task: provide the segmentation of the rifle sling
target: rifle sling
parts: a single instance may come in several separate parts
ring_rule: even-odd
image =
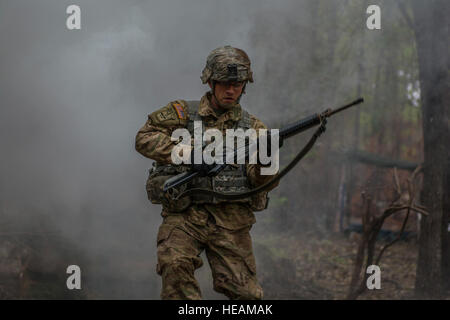
[[[322,123],[312,136],[308,142],[303,148],[296,156],[280,173],[270,180],[264,184],[260,186],[243,193],[228,193],[226,194],[208,189],[202,188],[195,188],[189,189],[179,194],[175,199],[176,200],[188,195],[195,194],[203,194],[226,200],[237,200],[253,196],[271,187],[291,170],[313,147],[317,139],[325,130],[325,125]]]

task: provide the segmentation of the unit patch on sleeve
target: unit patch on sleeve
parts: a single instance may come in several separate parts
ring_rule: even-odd
[[[170,120],[175,120],[176,118],[174,112],[166,109],[165,111],[164,109],[162,110],[156,114],[157,120],[160,122],[164,122]]]
[[[178,103],[175,103],[172,105],[177,113],[179,119],[184,120],[186,120],[186,114],[184,110],[182,105]]]

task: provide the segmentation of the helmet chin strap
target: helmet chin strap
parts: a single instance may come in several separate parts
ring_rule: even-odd
[[[239,103],[242,96],[242,95],[246,93],[245,91],[247,83],[247,80],[244,84],[241,94],[238,98],[237,101],[237,103]]]

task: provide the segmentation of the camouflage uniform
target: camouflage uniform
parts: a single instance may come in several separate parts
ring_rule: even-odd
[[[163,279],[161,299],[201,299],[200,288],[194,276],[195,270],[204,264],[199,256],[204,249],[211,267],[214,281],[214,289],[232,299],[262,299],[263,292],[257,280],[255,263],[249,231],[256,220],[251,206],[244,202],[223,202],[219,203],[193,203],[181,212],[175,212],[164,206],[161,214],[164,219],[157,236],[157,251],[158,257],[157,272]],[[177,100],[150,114],[147,121],[136,135],[136,150],[143,155],[154,160],[159,164],[171,164],[171,149],[178,143],[171,140],[171,133],[178,128],[185,128],[189,120],[189,105],[183,100]],[[200,100],[198,111],[206,129],[215,128],[225,133],[226,129],[234,128],[235,123],[241,119],[243,111],[239,104],[218,116],[211,105],[211,93],[207,92]],[[260,175],[260,165],[248,163],[245,167],[250,185],[254,187],[266,182],[273,177]],[[250,115],[251,127],[257,129],[267,128],[261,121]],[[263,192],[257,196],[265,199],[267,192]]]

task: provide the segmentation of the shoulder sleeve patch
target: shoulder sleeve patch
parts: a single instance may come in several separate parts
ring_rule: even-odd
[[[160,124],[165,124],[169,122],[178,121],[177,116],[175,111],[171,106],[170,104],[156,111],[149,115],[149,117],[155,125]]]
[[[173,113],[169,110],[162,110],[156,114],[156,117],[159,122],[164,122],[170,120],[174,120],[175,118]]]
[[[169,103],[161,109],[155,111],[149,115],[149,119],[151,119],[152,124],[156,126],[160,125],[165,127],[169,127],[184,126],[187,122],[188,116],[189,118],[188,111],[188,106],[184,104],[182,100],[177,100],[179,101],[174,101]]]
[[[185,111],[183,107],[180,103],[173,103],[172,105],[175,110],[177,114],[179,119],[183,120],[187,120],[187,116]]]

